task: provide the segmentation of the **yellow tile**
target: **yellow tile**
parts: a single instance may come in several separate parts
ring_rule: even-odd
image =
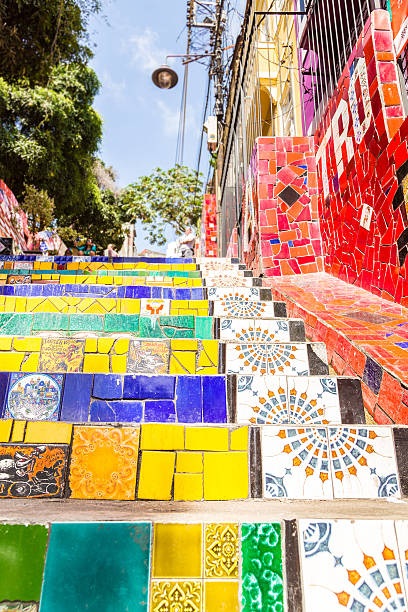
[[[21,371],[24,372],[37,372],[38,368],[39,357],[39,353],[31,353],[21,366]]]
[[[72,432],[72,424],[60,422],[32,421],[27,423],[26,433],[24,438],[25,443],[39,443],[48,444],[53,443],[66,444],[70,444]]]
[[[204,496],[205,500],[224,500],[248,498],[248,456],[246,452],[206,452],[204,455]]]
[[[13,343],[13,349],[17,351],[25,351],[34,352],[41,350],[42,337],[15,337]]]
[[[204,612],[239,612],[239,608],[238,581],[211,581],[207,580],[205,583],[205,589]]]
[[[98,352],[101,353],[108,354],[111,349],[115,340],[112,338],[99,338],[98,341]]]
[[[140,314],[140,300],[134,299],[119,299],[118,302],[118,312],[125,314]]]
[[[195,311],[193,309],[189,309],[185,308],[183,309],[179,309],[179,315],[191,315],[195,314]]]
[[[154,578],[187,578],[192,577],[201,578],[202,572],[202,528],[201,524],[186,524],[168,523],[164,524],[156,523],[154,527],[153,559],[152,566],[152,573]]]
[[[142,451],[138,493],[138,499],[161,500],[170,500],[173,480],[175,461],[175,452],[158,452]]]
[[[83,371],[85,373],[110,373],[109,362],[109,355],[101,354],[85,354],[84,358]]]
[[[145,424],[141,426],[141,449],[158,450],[177,450],[184,449],[184,426],[180,425],[164,424]]]
[[[217,375],[218,373],[218,367],[216,366],[211,366],[207,367],[203,367],[198,370],[199,375],[203,376],[206,375]]]
[[[91,281],[93,281],[88,284],[94,284],[95,281],[92,279],[96,279],[96,284],[110,285],[114,284],[114,278],[116,277],[102,276],[97,276],[95,277],[91,277]]]
[[[24,435],[26,423],[26,421],[14,421],[14,424],[10,442],[23,442],[24,440]]]
[[[85,277],[80,277],[76,275],[67,275],[62,277],[64,279],[64,283],[71,284],[78,284],[82,283],[84,278],[87,278]]]
[[[127,365],[127,355],[112,355],[111,358],[111,367],[112,373],[126,373]]]
[[[204,308],[206,309],[198,309],[197,311],[197,315],[200,316],[208,316],[208,308]]]
[[[174,308],[183,308],[186,304],[187,300],[171,300],[171,307]]]
[[[4,337],[0,337],[0,351],[3,351],[10,350],[12,346],[13,337],[9,337],[5,336]]]
[[[96,353],[97,351],[97,338],[89,338],[85,340],[85,349],[84,349],[86,353]]]
[[[86,312],[90,314],[104,314],[107,312],[106,311],[102,305],[99,302],[95,301],[94,303],[87,308]]]
[[[192,308],[198,308],[196,309],[203,308],[208,308],[208,301],[206,300],[190,300],[189,303],[189,307]]]
[[[15,299],[15,312],[26,312],[30,311],[25,309],[27,309],[27,304],[28,300],[26,298],[22,297],[18,297],[16,298]]]
[[[171,355],[169,373],[172,374],[196,374],[195,366],[196,353],[190,352],[176,351]]]
[[[198,342],[197,340],[187,339],[175,339],[171,340],[171,346],[172,350],[177,351],[197,351],[198,347]]]
[[[203,470],[203,458],[202,453],[194,452],[178,452],[177,455],[176,468],[176,472],[181,473],[201,473]]]
[[[187,425],[185,436],[185,446],[186,450],[201,450],[224,451],[229,451],[229,429],[225,427],[210,427],[206,426],[200,427],[188,427]]]
[[[9,419],[5,420],[0,420],[0,442],[7,442],[10,440],[10,436],[11,430],[13,424],[13,420],[12,419]]]
[[[203,347],[203,351],[207,354],[209,358],[215,366],[218,362],[218,350],[219,344],[218,340],[203,340],[202,343]]]
[[[129,349],[129,339],[117,339],[115,343],[114,348],[115,354],[120,355],[127,354]]]
[[[174,476],[174,501],[194,501],[203,499],[203,474],[193,474],[187,473],[180,474],[176,473]]]
[[[232,431],[231,430],[231,435],[230,450],[237,451],[248,451],[248,427],[241,427]]]
[[[15,308],[15,297],[7,296],[5,302],[5,311],[8,312],[14,312]]]
[[[4,353],[0,353],[0,371],[20,371],[21,364],[24,358],[24,353],[2,352]]]

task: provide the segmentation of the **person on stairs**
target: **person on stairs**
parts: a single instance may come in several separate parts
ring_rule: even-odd
[[[194,257],[195,238],[196,240],[195,235],[190,225],[186,225],[184,235],[180,238],[179,243],[180,252],[182,257],[185,258]]]

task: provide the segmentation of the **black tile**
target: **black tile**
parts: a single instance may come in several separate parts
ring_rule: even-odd
[[[307,350],[309,365],[309,369],[310,375],[325,375],[329,374],[329,369],[327,363],[317,354],[315,346],[311,344],[307,344]]]
[[[278,318],[286,318],[287,316],[287,312],[286,303],[284,302],[275,302],[274,305],[274,316]]]
[[[253,271],[251,270],[245,270],[244,273],[244,277],[253,277]]]
[[[284,544],[283,559],[283,564],[286,569],[286,601],[285,612],[302,612],[303,606],[301,575],[302,575],[300,563],[299,546],[298,529],[297,520],[284,520],[283,540]]]
[[[300,320],[290,320],[289,323],[290,342],[306,342],[305,329],[304,322]]]
[[[401,493],[402,497],[408,497],[408,428],[393,427],[394,442],[395,446],[397,464],[398,468]]]
[[[240,263],[240,259],[236,257],[232,257],[231,259],[231,263]]]
[[[260,297],[260,301],[271,301],[272,299],[272,294],[271,289],[263,288],[261,288],[259,293]]]
[[[352,378],[338,378],[337,380],[341,419],[342,423],[347,424],[366,424],[361,384],[360,379]]]
[[[217,317],[213,319],[213,329],[214,339],[219,339],[220,337],[220,319],[221,318]]]
[[[250,490],[251,498],[262,498],[263,494],[262,485],[262,459],[261,450],[260,427],[249,426],[249,440],[250,462]]]
[[[237,415],[237,407],[236,403],[237,395],[237,375],[233,374],[226,375],[227,391],[227,405],[228,423],[236,423]]]
[[[246,270],[246,265],[244,264],[239,264],[238,269],[241,270]]]
[[[377,395],[379,394],[383,373],[383,368],[375,361],[368,356],[367,356],[364,370],[363,375],[363,381],[367,384],[371,391],[372,391]]]
[[[257,277],[253,277],[255,278],[252,278],[252,286],[255,287],[262,287],[262,278]]]
[[[278,195],[289,207],[293,205],[301,196],[297,191],[290,186],[287,186],[286,188],[281,191]]]
[[[212,300],[211,299],[208,303],[208,316],[213,316],[214,312],[214,301]]]
[[[219,342],[218,347],[218,374],[225,374],[226,362],[226,344],[222,342]]]

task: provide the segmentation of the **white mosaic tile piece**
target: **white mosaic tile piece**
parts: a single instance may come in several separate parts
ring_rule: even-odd
[[[302,564],[302,576],[305,606],[304,612],[343,612],[347,610],[358,612],[406,611],[406,605],[394,525],[393,521],[385,520],[381,521],[363,520],[352,521],[342,520],[299,520],[300,549]]]
[[[387,427],[369,427],[348,426],[344,427],[329,427],[329,436],[330,458],[332,468],[334,492],[335,498],[364,498],[401,497],[398,480],[395,454],[391,428]]]
[[[229,289],[214,286],[208,288],[208,299],[213,300],[225,301],[227,304],[229,300],[250,301],[260,301],[260,287],[247,287],[241,286]]]
[[[341,420],[337,383],[336,378],[332,377],[319,377],[288,377],[287,383],[288,385],[289,415],[290,423],[298,425],[328,424],[333,423],[340,424]]]
[[[396,520],[395,524],[397,539],[399,551],[399,558],[402,570],[403,579],[405,588],[406,599],[408,595],[408,520]]]
[[[166,299],[154,299],[142,298],[140,301],[140,315],[151,315],[155,316],[170,315],[170,300]]]
[[[253,284],[253,277],[248,277],[240,276],[235,274],[233,275],[218,274],[216,275],[206,276],[205,281],[207,287],[246,287],[250,288]]]
[[[228,318],[230,319],[221,319],[220,326],[220,339],[223,340],[245,343],[255,343],[290,342],[290,337],[289,322],[286,320],[261,320],[249,319],[245,320]]]
[[[306,428],[284,427],[272,425],[262,427],[262,456],[264,487],[264,498],[270,498],[281,497],[293,499],[332,499],[333,492],[329,462],[327,457],[328,449],[327,429],[314,427]]]
[[[289,423],[289,418],[287,402],[287,384],[285,376],[275,376],[271,375],[259,376],[239,376],[237,379],[237,423],[265,424],[276,424]]]
[[[259,343],[247,344],[226,343],[226,372],[238,374],[274,374],[295,375],[304,376],[309,374],[309,365],[306,344],[263,344]]]
[[[265,302],[257,301],[251,301],[242,297],[238,297],[235,299],[228,297],[218,301],[214,301],[214,316],[219,317],[256,317],[270,319],[274,318],[274,302],[272,301]]]

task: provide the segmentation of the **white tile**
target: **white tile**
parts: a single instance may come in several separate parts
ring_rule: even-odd
[[[226,348],[226,373],[249,374],[305,375],[309,374],[309,367],[306,344],[243,344],[227,343]]]
[[[265,302],[257,301],[252,301],[242,297],[239,296],[235,299],[228,297],[221,300],[214,301],[214,316],[219,317],[250,317],[265,318],[269,319],[274,318],[274,302],[272,301]]]
[[[271,424],[288,423],[288,413],[286,387],[286,376],[281,376],[266,375],[264,376],[241,376],[237,377],[237,423],[265,424]]]
[[[290,337],[289,322],[286,320],[243,319],[230,318],[226,319],[221,319],[220,326],[220,339],[225,340],[243,343],[257,343],[290,342]]]
[[[319,377],[289,377],[287,382],[288,386],[289,413],[290,423],[301,425],[326,424],[334,423],[341,424],[341,417],[338,394],[337,381],[335,377]]]

